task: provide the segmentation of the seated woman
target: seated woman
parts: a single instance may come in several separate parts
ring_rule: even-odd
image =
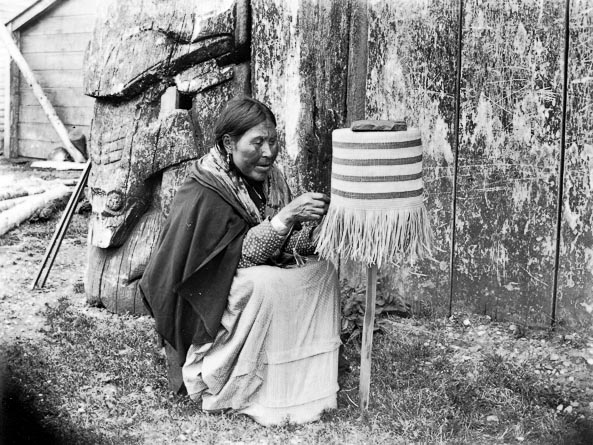
[[[274,163],[278,153],[275,116],[263,103],[249,98],[230,100],[215,125],[216,145],[192,169],[187,180],[177,192],[158,244],[140,283],[145,300],[155,319],[157,330],[177,352],[185,386],[192,400],[201,400],[204,411],[232,410],[249,415],[261,424],[270,425],[288,420],[299,423],[317,420],[323,410],[336,407],[339,336],[339,291],[336,271],[332,264],[313,255],[316,225],[327,212],[329,199],[322,193],[305,193],[292,201],[287,183]]]

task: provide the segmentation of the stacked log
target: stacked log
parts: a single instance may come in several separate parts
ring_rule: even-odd
[[[42,193],[24,198],[15,205],[0,213],[0,236],[12,229],[16,227],[36,214],[39,210],[49,206],[53,202],[57,200],[62,199],[70,194],[72,189],[62,184],[61,184]]]

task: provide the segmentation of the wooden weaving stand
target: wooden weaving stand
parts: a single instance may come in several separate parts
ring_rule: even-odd
[[[366,297],[365,312],[363,326],[361,353],[360,378],[359,385],[359,399],[360,409],[364,411],[368,409],[370,389],[371,365],[371,358],[373,337],[375,313],[377,277],[377,265],[367,266],[367,278]]]

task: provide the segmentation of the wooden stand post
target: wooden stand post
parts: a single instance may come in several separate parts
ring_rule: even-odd
[[[377,274],[377,265],[372,265],[367,267],[367,277],[366,300],[362,339],[361,356],[359,391],[360,406],[361,410],[368,410],[370,389],[371,365],[371,358],[373,337],[375,313]]]

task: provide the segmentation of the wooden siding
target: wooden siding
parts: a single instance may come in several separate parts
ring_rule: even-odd
[[[397,2],[384,0],[369,2],[368,57],[366,110],[367,118],[380,119],[405,120],[409,126],[418,127],[422,134],[424,149],[423,168],[427,200],[426,204],[435,236],[434,259],[423,261],[413,266],[407,263],[380,271],[383,292],[388,300],[396,299],[410,305],[417,312],[445,314],[448,310],[450,245],[452,223],[451,212],[453,147],[454,143],[454,113],[459,0],[418,1],[408,0]]]
[[[79,128],[88,136],[93,110],[94,100],[82,94],[82,68],[85,50],[90,40],[96,14],[96,8],[101,3],[97,0],[65,0],[58,3],[33,21],[21,28],[21,51],[35,74],[39,83],[67,129]],[[62,145],[27,83],[21,77],[18,135],[19,156],[45,158],[53,148]]]
[[[8,53],[3,44],[0,44],[0,144],[3,144],[4,136],[3,138],[5,114],[7,89],[8,85],[10,58]],[[19,2],[14,0],[0,0],[0,22],[5,23],[20,11],[24,9],[31,1],[24,1]]]
[[[560,269],[557,318],[560,324],[570,324],[576,327],[590,327],[593,316],[593,44],[593,6],[590,0],[571,0],[570,39],[568,73],[568,93],[566,135],[566,163],[563,211],[562,242],[560,252]]]
[[[352,0],[341,5],[355,6],[346,28],[324,30],[318,56],[349,66],[347,84],[366,91],[346,91],[347,117],[361,118],[361,106],[367,118],[402,119],[422,130],[425,153],[424,174],[428,208],[436,238],[433,260],[381,271],[382,290],[410,304],[416,310],[432,313],[471,312],[490,315],[495,319],[545,326],[555,322],[590,329],[593,318],[593,64],[593,11],[590,0],[571,0],[570,49],[567,57],[563,51],[566,0],[516,0],[505,2],[494,0]],[[302,37],[309,31],[302,10],[317,11],[318,1],[300,0],[289,7],[283,2],[254,1],[253,40],[254,94],[270,104],[279,116],[279,133],[286,144],[280,161],[300,190],[327,190],[327,170],[323,165],[329,152],[323,134],[307,140],[306,135],[332,131],[341,122],[321,119],[331,107],[336,116],[344,116],[341,108],[317,101],[312,109],[307,101],[322,97],[342,97],[344,83],[337,69],[333,86],[319,82],[314,61],[307,59],[310,44]],[[349,24],[351,47],[365,50],[344,60],[341,51],[320,54],[344,39]],[[558,221],[558,179],[564,170],[560,250],[556,249]],[[302,162],[303,154],[322,144],[317,166]],[[563,67],[566,59],[568,68],[566,117],[563,121]],[[361,274],[348,264],[341,277]],[[368,48],[361,45],[359,34],[367,28]],[[557,250],[560,254],[558,284],[554,286]],[[315,119],[316,133],[307,126],[310,118]],[[303,92],[315,86],[315,94],[308,98]],[[561,165],[560,152],[566,150],[565,164]],[[316,13],[320,21],[316,29],[321,29],[323,12]],[[340,14],[331,18],[337,24]]]
[[[555,243],[557,187],[556,182],[559,166],[562,81],[561,71],[564,11],[564,0],[525,0],[514,2],[470,0],[465,2],[459,166],[458,184],[457,241],[455,248],[455,293],[453,304],[455,310],[468,310],[491,315],[497,319],[507,319],[544,325],[551,323]]]
[[[270,105],[276,114],[279,124],[279,140],[284,148],[280,153],[278,162],[286,173],[290,185],[294,191],[315,191],[329,192],[331,163],[331,131],[344,125],[346,117],[346,98],[350,9],[348,3],[342,3],[335,0],[302,0],[291,2],[280,0],[252,0],[252,66],[256,75],[252,82],[254,96]]]

